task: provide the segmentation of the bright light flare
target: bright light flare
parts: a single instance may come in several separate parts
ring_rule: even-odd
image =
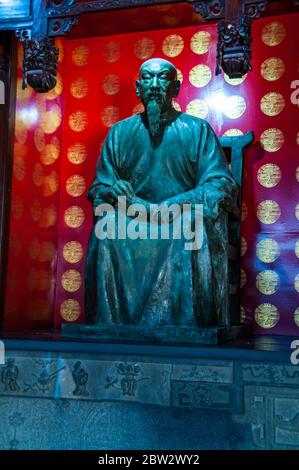
[[[37,108],[33,106],[32,107],[28,107],[24,108],[19,111],[19,117],[22,122],[28,127],[30,127],[37,123],[39,118],[39,114]]]

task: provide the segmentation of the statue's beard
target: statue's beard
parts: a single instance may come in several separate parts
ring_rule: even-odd
[[[154,100],[150,100],[147,105],[147,112],[149,127],[150,134],[154,137],[158,137],[160,133],[161,119],[162,103],[157,102],[154,98]]]

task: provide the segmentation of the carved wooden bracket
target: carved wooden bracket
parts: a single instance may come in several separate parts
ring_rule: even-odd
[[[255,1],[245,0],[244,7],[244,14],[252,19],[256,19],[261,17],[266,8],[268,1]]]
[[[252,69],[251,62],[251,20],[259,18],[266,8],[267,1],[255,0],[188,0],[194,10],[207,20],[220,20],[218,24],[218,37],[216,74],[221,73],[221,68],[231,78],[241,77]]]
[[[199,14],[204,18],[208,20],[221,19],[225,17],[225,12],[226,4],[231,2],[231,0],[187,0],[192,6],[195,12]],[[239,0],[239,4],[241,5],[243,13],[251,18],[259,18],[265,10],[268,0],[263,1],[259,0]],[[295,0],[295,2],[299,2],[299,0]]]
[[[188,1],[192,6],[195,12],[199,14],[204,18],[208,20],[218,19],[219,18],[223,17],[224,13],[224,1],[226,0],[188,0]]]
[[[252,69],[251,60],[251,18],[248,16],[242,16],[239,20],[233,22],[225,20],[221,20],[218,24],[218,34],[217,57],[216,75],[221,74],[221,68],[231,78],[240,78]]]
[[[47,37],[39,41],[37,40],[25,39],[23,43],[24,56],[23,63],[23,88],[26,88],[28,83],[36,92],[44,93],[53,89],[56,85],[57,81],[56,77],[57,73],[59,53],[59,49],[55,47],[53,38]]]
[[[224,7],[224,19],[220,20],[218,24],[218,35],[217,56],[216,75],[221,73],[221,69],[231,78],[239,78],[243,76],[247,73],[252,70],[251,59],[252,55],[251,44],[252,46],[251,29],[252,20],[260,17],[267,5],[267,1],[245,0],[226,0]]]

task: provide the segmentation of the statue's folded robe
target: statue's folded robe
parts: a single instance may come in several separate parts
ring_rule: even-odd
[[[94,227],[89,242],[86,267],[85,289],[87,322],[97,324],[104,323],[166,325],[195,325],[228,324],[228,289],[227,230],[226,215],[218,212],[218,203],[223,197],[235,199],[237,186],[231,174],[218,139],[208,122],[195,117],[174,111],[167,123],[160,144],[154,144],[149,134],[145,114],[140,114],[119,122],[112,127],[106,139],[97,166],[96,175],[88,196],[91,200],[101,201],[101,195],[119,179],[131,182],[138,197],[156,204],[166,200],[182,204],[204,204],[203,244],[200,250],[185,250],[186,239],[153,240],[145,239],[111,239],[99,240],[96,236]]]

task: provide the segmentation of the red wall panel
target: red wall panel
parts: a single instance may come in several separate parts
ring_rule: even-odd
[[[109,129],[114,122],[129,116],[140,108],[134,90],[134,81],[142,61],[151,57],[163,57],[172,61],[178,68],[183,79],[181,92],[176,101],[182,111],[195,114],[208,120],[218,135],[244,133],[253,129],[256,142],[246,151],[243,193],[242,252],[242,315],[253,320],[256,333],[271,334],[296,334],[299,323],[299,220],[298,190],[299,170],[298,146],[299,142],[298,105],[291,102],[291,83],[299,78],[299,58],[296,46],[298,14],[261,18],[253,23],[253,70],[243,81],[232,81],[214,74],[217,36],[216,25],[207,25],[92,38],[79,39],[61,42],[64,48],[64,61],[60,71],[63,78],[63,92],[51,104],[58,103],[63,114],[63,123],[51,134],[46,134],[47,140],[57,136],[61,141],[61,153],[57,160],[46,167],[30,136],[28,142],[20,143],[18,148],[28,147],[30,160],[23,182],[14,182],[13,203],[18,211],[18,197],[24,197],[32,206],[36,197],[31,175],[36,169],[36,163],[41,163],[44,172],[53,169],[59,173],[59,190],[50,196],[38,193],[43,207],[51,200],[57,209],[58,220],[56,226],[42,230],[43,237],[52,237],[57,247],[57,265],[53,261],[49,269],[55,290],[55,327],[63,321],[84,321],[83,288],[85,251],[92,224],[92,209],[86,198],[86,191],[92,180],[101,145]],[[10,274],[9,290],[13,293],[13,269],[20,269],[12,261],[17,245],[13,237],[18,234],[22,244],[31,244],[36,225],[31,223],[27,242],[20,231],[20,222],[13,221],[11,229]],[[7,311],[7,327],[29,325],[30,310],[26,322],[20,323],[20,312],[14,317]],[[24,284],[20,291],[23,305],[29,299],[39,299],[39,291],[28,291]],[[22,266],[30,267],[32,262],[19,254]],[[54,306],[54,291],[49,298]],[[18,106],[23,107],[21,99]]]

